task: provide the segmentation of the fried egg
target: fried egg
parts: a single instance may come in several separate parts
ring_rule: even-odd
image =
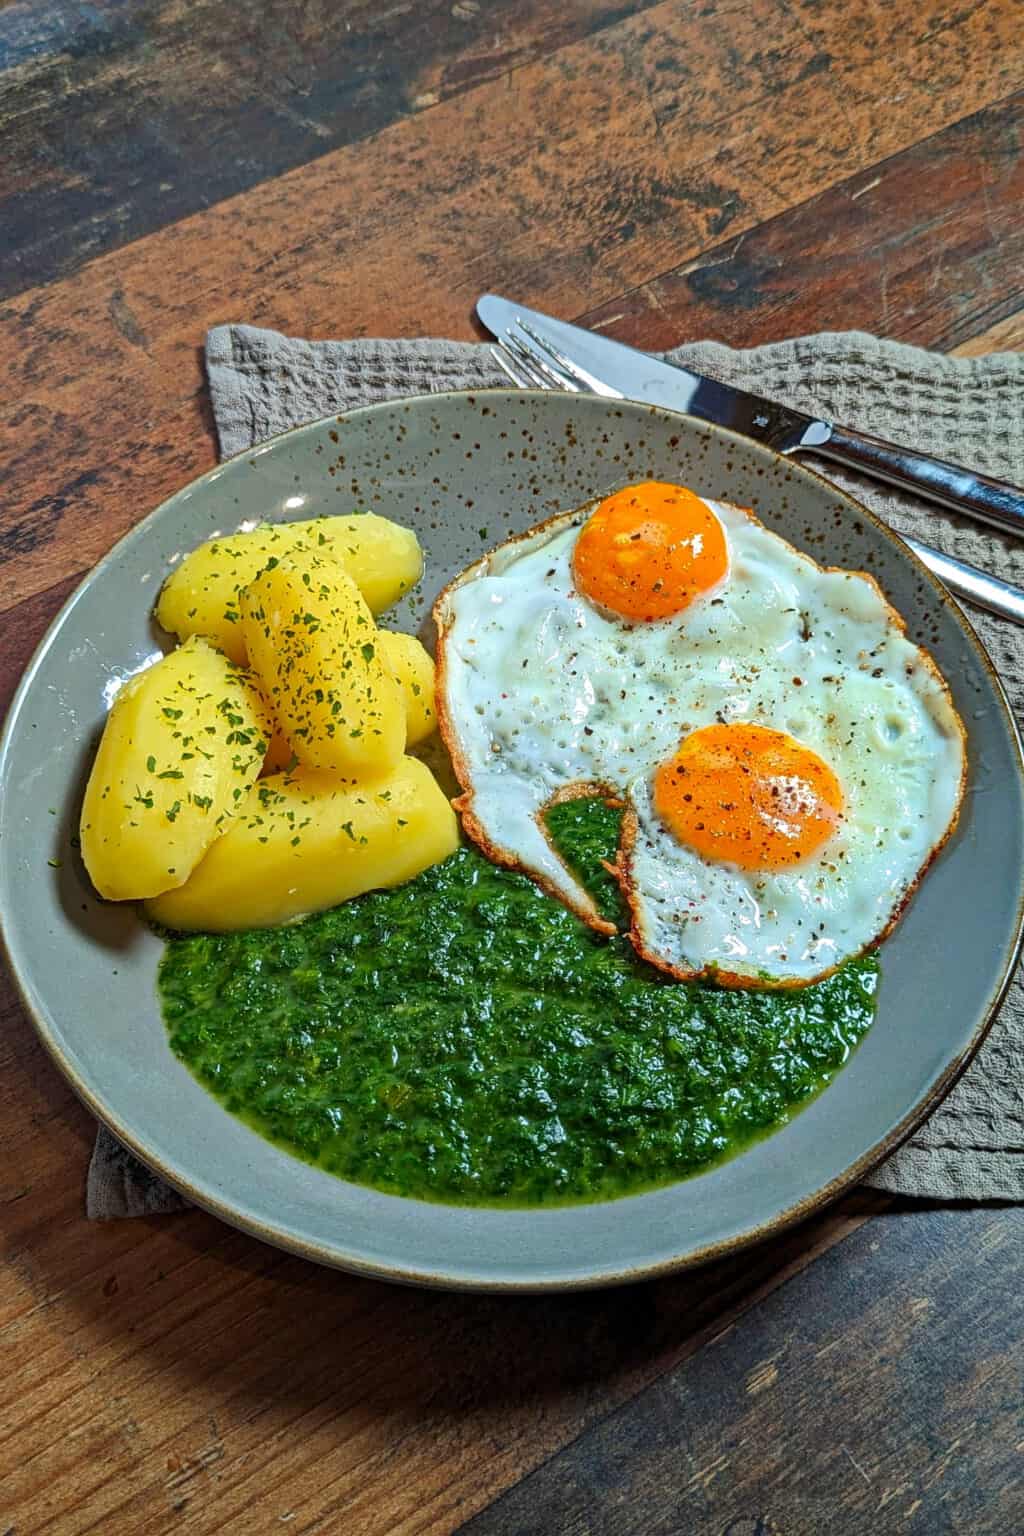
[[[440,722],[464,794],[458,803],[467,831],[493,859],[526,872],[598,930],[609,927],[545,835],[544,809],[566,795],[602,793],[624,802],[623,835],[615,869],[632,916],[631,940],[645,959],[679,978],[708,976],[738,986],[802,986],[883,938],[956,822],[966,771],[965,737],[948,688],[929,656],[905,637],[903,622],[866,573],[823,568],[740,508],[657,482],[646,482],[557,517],[488,554],[451,583],[437,602]]]

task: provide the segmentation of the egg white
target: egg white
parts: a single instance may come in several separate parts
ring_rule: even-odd
[[[549,844],[541,819],[544,806],[570,786],[595,785],[621,796],[628,806],[620,878],[633,915],[632,940],[647,959],[678,976],[714,973],[741,986],[809,983],[879,939],[895,921],[919,877],[955,822],[965,775],[964,733],[947,688],[930,658],[905,638],[901,622],[871,577],[822,568],[739,508],[708,501],[726,530],[730,568],[720,584],[671,620],[634,624],[601,611],[574,590],[570,561],[578,530],[596,504],[563,515],[495,551],[463,574],[438,600],[441,723],[465,794],[461,804],[468,829],[492,856],[526,871],[596,927],[604,926],[591,900]],[[710,861],[676,840],[653,810],[652,775],[690,731],[713,722],[741,720],[782,730],[820,755],[839,777],[846,805],[838,830],[813,856],[776,874]]]

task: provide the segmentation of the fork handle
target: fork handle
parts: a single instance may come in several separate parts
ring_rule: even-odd
[[[947,555],[903,533],[902,539],[932,573],[958,598],[1020,625],[1024,625],[1024,590],[1002,580],[956,557]]]
[[[1018,537],[1024,537],[1024,492],[1007,484],[949,463],[920,454],[879,438],[834,424],[826,441],[813,447],[814,454],[862,472],[875,479],[912,491],[953,511],[995,526]]]

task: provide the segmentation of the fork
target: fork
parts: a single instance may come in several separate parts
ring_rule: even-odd
[[[1024,626],[1024,590],[954,556],[949,555],[913,537],[890,530],[950,592],[978,607]],[[620,393],[590,375],[552,348],[542,343],[544,355],[527,349],[512,330],[505,332],[500,344],[490,346],[491,354],[504,373],[517,387],[590,394],[621,399]]]

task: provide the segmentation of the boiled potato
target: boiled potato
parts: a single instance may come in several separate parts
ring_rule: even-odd
[[[436,729],[435,676],[434,662],[419,640],[404,633],[378,630],[381,653],[388,667],[402,688],[406,721],[406,746],[410,747],[425,739]],[[262,771],[264,775],[289,769],[297,765],[298,759],[283,732],[277,727],[271,737]]]
[[[281,731],[303,765],[354,777],[382,775],[394,766],[404,751],[406,735],[405,709],[401,688],[384,661],[374,620],[355,583],[334,560],[298,548],[278,562],[272,561],[239,595],[242,632],[254,672]]]
[[[301,768],[261,780],[224,836],[215,843],[185,885],[146,903],[150,917],[170,928],[220,932],[276,925],[339,903],[364,892],[401,884],[453,852],[459,841],[455,812],[428,769],[417,760],[405,757],[389,775],[367,783],[346,782],[326,773]]]
[[[103,897],[123,900],[150,897],[183,884],[238,808],[244,804],[263,762],[271,727],[268,711],[252,678],[201,639],[195,638],[125,683],[110,711],[85,793],[80,830],[83,860],[95,887]]]
[[[330,556],[339,562],[356,584],[371,610],[378,614],[415,585],[422,572],[422,554],[414,533],[373,513],[261,526],[250,532],[215,538],[187,555],[165,581],[154,613],[160,626],[182,639],[197,633],[209,639],[233,660],[243,664],[246,658],[239,613],[238,596],[272,557],[280,558],[300,547]]]
[[[264,775],[289,770],[298,765],[298,759],[286,738],[278,726],[273,732],[268,747],[262,770]]]
[[[435,698],[435,666],[432,658],[418,639],[405,633],[382,630],[377,633],[383,659],[403,689],[406,717],[407,746],[411,746],[427,737],[436,727],[437,722]]]

